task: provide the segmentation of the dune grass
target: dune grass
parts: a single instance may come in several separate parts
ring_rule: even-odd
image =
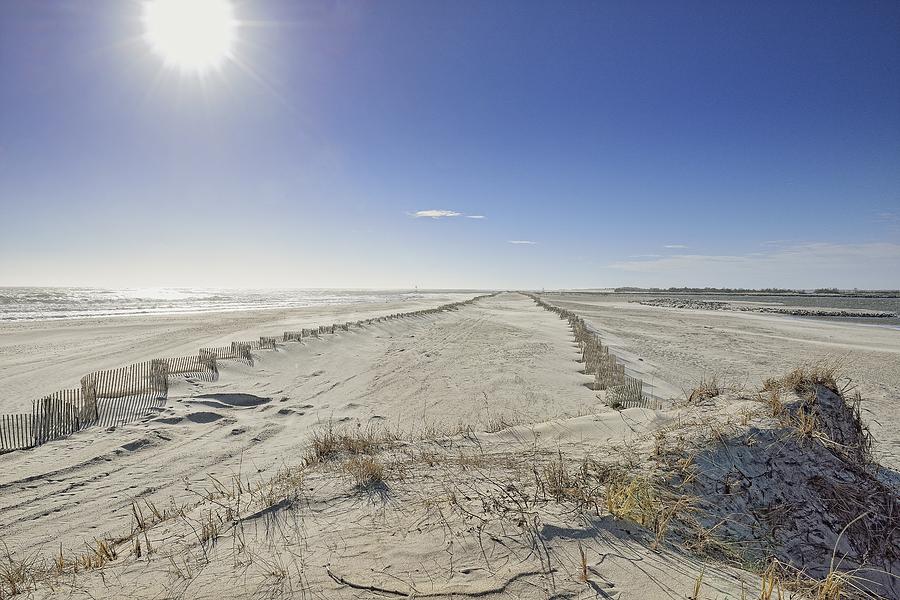
[[[398,436],[385,429],[371,426],[363,427],[359,424],[355,426],[337,426],[330,421],[314,433],[311,443],[304,456],[304,460],[307,465],[322,463],[335,458],[343,454],[357,455],[362,454],[372,454],[393,446],[398,440]]]
[[[343,465],[343,469],[351,478],[354,484],[358,488],[368,488],[383,482],[385,469],[383,463],[371,456],[351,456]]]

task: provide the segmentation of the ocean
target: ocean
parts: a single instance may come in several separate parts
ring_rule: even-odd
[[[121,288],[117,289],[64,287],[0,287],[0,321],[23,321],[94,318],[118,316],[243,311],[249,310],[294,308],[330,304],[398,302],[442,296],[459,291],[423,290],[392,290],[388,291],[316,289],[310,290],[286,289],[255,289],[251,290],[170,288]]]

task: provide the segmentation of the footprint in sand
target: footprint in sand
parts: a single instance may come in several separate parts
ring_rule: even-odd
[[[271,402],[271,398],[257,396],[252,394],[240,393],[214,393],[198,395],[188,400],[189,402],[217,408],[231,409],[234,408],[254,408]]]
[[[133,451],[150,444],[150,439],[143,438],[122,445],[121,448],[128,451]]]
[[[194,423],[203,424],[211,423],[223,418],[223,415],[214,412],[203,411],[199,412],[196,412],[186,415],[186,419]]]

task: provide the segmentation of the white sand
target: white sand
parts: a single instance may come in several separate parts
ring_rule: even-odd
[[[81,377],[92,371],[115,368],[155,358],[196,355],[200,347],[227,346],[232,341],[254,340],[262,336],[280,336],[287,330],[368,318],[398,312],[407,312],[471,298],[474,294],[433,294],[427,299],[401,302],[328,305],[305,308],[169,315],[159,315],[0,323],[0,379],[3,387],[0,396],[0,413],[31,411],[31,401],[60,389],[78,386]]]
[[[883,463],[900,470],[900,330],[888,327],[770,315],[653,307],[624,302],[609,294],[545,294],[545,300],[577,312],[601,331],[605,340],[621,356],[629,359],[628,366],[647,383],[657,383],[669,395],[680,395],[696,386],[702,378],[714,375],[730,382],[756,387],[764,380],[804,364],[836,360],[862,393],[867,416]]]
[[[91,430],[30,450],[0,456],[0,533],[15,557],[86,554],[85,542],[129,536],[134,528],[132,505],[178,508],[178,513],[148,530],[153,554],[134,557],[131,538],[118,546],[116,559],[102,568],[41,581],[34,597],[247,598],[382,598],[366,586],[422,597],[567,598],[685,598],[703,571],[702,598],[758,597],[759,576],[665,545],[653,551],[646,531],[603,510],[549,500],[547,491],[533,491],[548,465],[564,456],[566,467],[576,474],[583,461],[643,463],[660,430],[684,425],[687,412],[634,409],[618,412],[600,405],[580,369],[577,350],[566,323],[519,294],[502,294],[454,312],[398,320],[259,353],[255,366],[224,362],[218,382],[176,382],[160,415],[110,431]],[[891,398],[897,398],[897,332],[859,332],[850,326],[790,321],[782,317],[686,312],[585,302],[577,306],[632,357],[633,371],[654,374],[659,393],[691,384],[704,373],[741,369],[757,378],[780,374],[808,358],[807,348],[852,349],[877,378],[867,383],[884,394],[878,402],[892,412],[881,424],[896,422]],[[111,340],[103,349],[72,357],[71,373],[148,358],[161,352],[269,334],[306,324],[350,320],[366,308],[353,307],[272,322],[247,314],[207,315],[176,321],[63,324],[3,333],[3,370],[25,395],[37,393],[27,367],[62,355],[77,342]],[[301,470],[299,466],[315,429],[329,421],[352,429],[382,426],[405,433],[379,460],[385,467],[384,483],[359,490],[340,468],[346,458]],[[303,479],[271,509],[256,498],[274,476],[303,472]],[[8,353],[16,344],[31,348],[26,360],[17,363]],[[221,529],[218,539],[200,543],[207,522]],[[465,434],[433,437],[434,429]],[[583,551],[588,581],[580,581]],[[246,484],[236,495],[235,477]],[[178,346],[176,334],[192,341]]]

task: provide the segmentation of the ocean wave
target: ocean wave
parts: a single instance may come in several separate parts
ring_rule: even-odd
[[[319,305],[357,303],[398,302],[424,298],[435,293],[418,291],[326,290],[236,290],[173,288],[0,288],[0,321],[25,321],[100,318],[106,317],[197,313],[300,308]]]

